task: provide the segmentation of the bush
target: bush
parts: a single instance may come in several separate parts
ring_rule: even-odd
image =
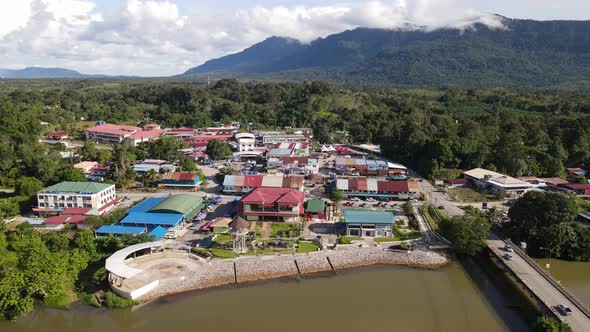
[[[68,294],[64,289],[59,289],[50,293],[44,298],[43,303],[48,307],[62,309],[68,309],[72,301],[71,297]]]
[[[106,307],[111,309],[115,308],[117,309],[130,307],[138,303],[137,301],[132,300],[123,298],[110,291],[106,293],[105,303],[104,301]]]
[[[84,293],[84,292],[79,294],[79,298],[80,302],[91,305],[92,306],[97,307],[97,308],[101,306],[94,294]]]
[[[556,320],[548,316],[539,316],[532,327],[535,332],[572,332],[571,328],[565,323]]]
[[[402,241],[404,242],[401,242],[399,246],[400,248],[400,249],[404,250],[408,250],[409,248],[409,246],[407,242],[406,241]]]

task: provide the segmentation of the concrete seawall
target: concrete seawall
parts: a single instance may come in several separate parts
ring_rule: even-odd
[[[336,270],[379,264],[400,265],[430,268],[440,267],[447,264],[448,260],[444,255],[435,252],[418,250],[409,253],[389,251],[378,248],[370,248],[368,249],[357,249],[276,256],[240,257],[235,259],[226,259],[212,260],[202,268],[187,275],[178,278],[163,280],[158,287],[139,300],[146,301],[160,297],[187,291],[216,287],[229,284],[240,283],[272,279],[299,275],[299,271],[302,275],[320,272],[329,272],[333,271],[327,257]]]

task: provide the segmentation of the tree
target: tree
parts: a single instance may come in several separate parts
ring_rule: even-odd
[[[166,160],[172,162],[176,160],[178,156],[178,151],[181,147],[180,141],[173,137],[169,136],[164,136],[159,139],[155,141],[148,143],[148,148],[151,158],[158,159]]]
[[[11,198],[7,198],[9,199],[0,199],[0,219],[4,219],[18,215],[20,212],[20,208],[18,202]]]
[[[334,189],[330,194],[330,199],[336,203],[336,204],[345,199],[344,195],[337,189]]]
[[[215,139],[208,142],[206,149],[209,159],[216,160],[221,160],[232,154],[231,153],[231,147],[226,143]]]
[[[80,153],[84,160],[97,160],[97,155],[98,151],[94,143],[90,141],[86,141],[80,150]]]
[[[574,200],[560,193],[542,192],[533,191],[529,192],[519,199],[516,202],[510,209],[508,214],[511,220],[506,227],[507,231],[512,238],[517,241],[527,241],[538,234],[542,228],[557,224],[563,223],[572,222],[577,213],[577,209]]]
[[[16,182],[15,188],[15,192],[19,195],[29,197],[36,195],[38,191],[40,191],[44,187],[43,183],[39,180],[33,177],[20,177]]]
[[[184,171],[196,171],[197,169],[197,165],[194,160],[193,160],[189,158],[181,158],[179,162],[179,170]]]
[[[566,323],[558,321],[555,319],[548,316],[539,316],[532,327],[535,332],[571,332],[571,329]]]
[[[453,250],[458,253],[465,254],[473,256],[481,252],[486,246],[484,240],[487,236],[489,231],[490,225],[486,218],[476,211],[468,211],[464,216],[457,216],[450,219],[443,220],[440,227],[443,234],[451,243]]]
[[[112,152],[113,158],[113,167],[111,168],[112,176],[113,180],[114,180],[122,185],[126,185],[127,181],[133,179],[135,174],[131,166],[131,162],[135,160],[135,156],[130,150],[128,145],[125,141],[120,144],[115,145]]]
[[[0,277],[0,318],[7,320],[15,320],[20,316],[32,310],[34,301],[27,293],[27,282],[22,272],[17,270],[11,270]]]
[[[82,170],[72,167],[67,167],[62,170],[61,180],[64,181],[77,181],[82,182],[86,181],[86,178]]]

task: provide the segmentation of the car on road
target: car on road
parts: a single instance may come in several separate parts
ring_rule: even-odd
[[[438,209],[443,210],[444,210],[444,206],[441,205],[437,207]]]
[[[354,198],[350,198],[350,201],[359,201],[359,198],[357,197],[352,197]]]
[[[365,200],[368,202],[375,202],[376,200],[372,197],[370,197]]]
[[[512,255],[509,254],[505,254],[503,255],[504,259],[508,260],[512,260]]]
[[[571,314],[572,312],[571,308],[570,308],[567,306],[562,304],[558,304],[560,305],[555,306],[555,308],[561,315],[566,316]]]
[[[509,245],[505,245],[504,250],[508,252],[512,252],[514,251],[512,247]]]

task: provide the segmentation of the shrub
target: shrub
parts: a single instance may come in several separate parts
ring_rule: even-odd
[[[100,307],[101,306],[94,294],[84,293],[84,292],[79,294],[79,298],[80,302],[96,307]]]
[[[106,293],[105,303],[104,301],[106,307],[111,309],[116,308],[127,308],[134,305],[138,303],[137,301],[132,300],[123,298],[119,296],[114,293],[110,291]]]

